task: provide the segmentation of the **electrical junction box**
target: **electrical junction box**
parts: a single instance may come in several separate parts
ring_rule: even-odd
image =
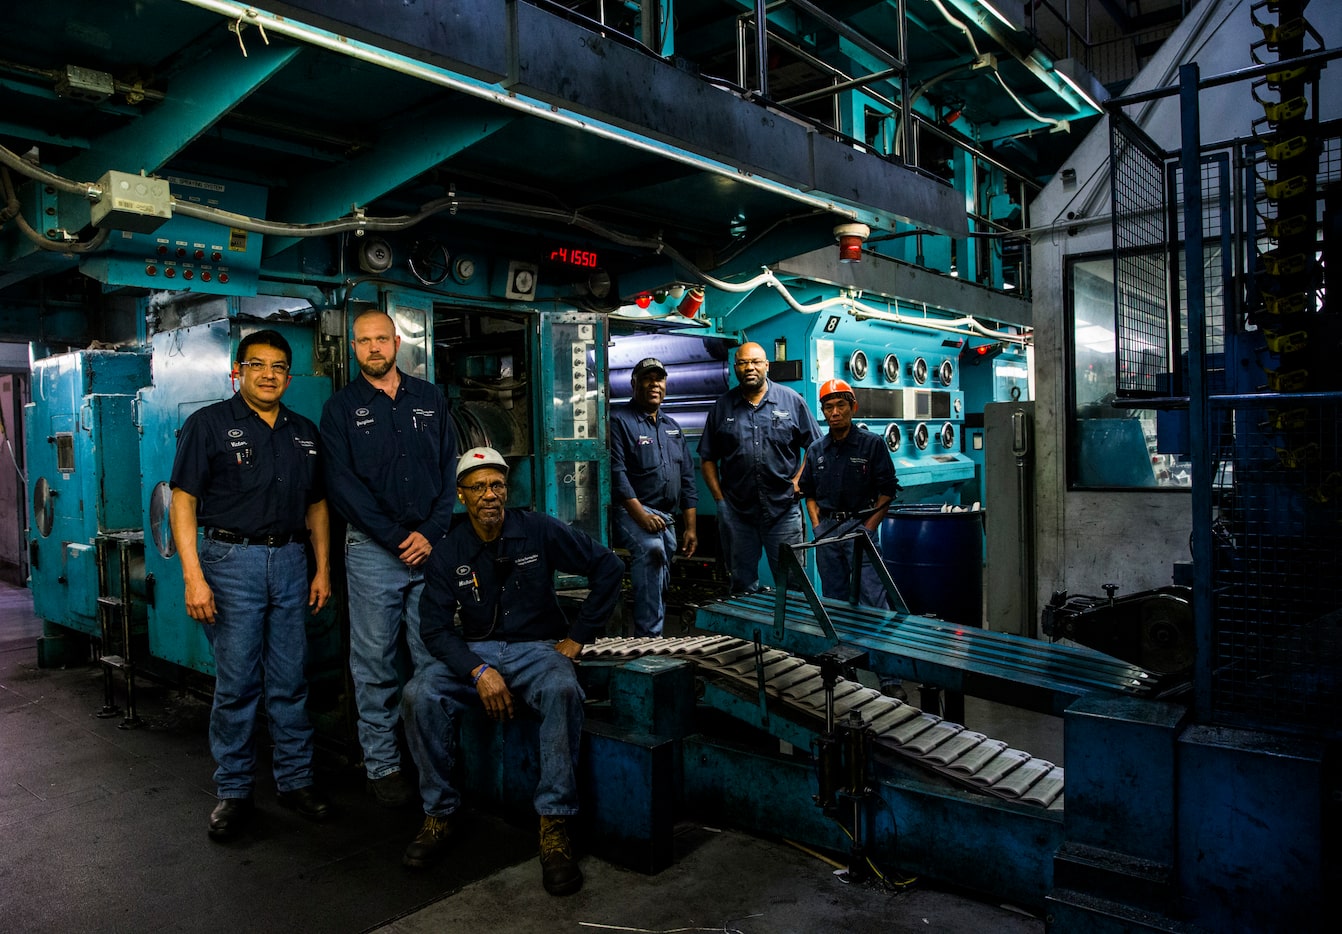
[[[101,229],[127,230],[139,233],[152,233],[172,218],[170,186],[165,179],[113,171],[108,171],[97,183],[102,192],[101,196],[91,207],[92,224]]]
[[[110,73],[73,65],[66,65],[64,71],[56,81],[55,90],[59,96],[90,103],[100,103],[113,95],[115,91],[114,79]]]
[[[115,225],[102,250],[80,256],[80,272],[111,287],[137,287],[158,290],[187,290],[200,293],[245,296],[256,295],[262,256],[263,235],[219,221],[203,220],[177,213],[150,230]],[[109,173],[102,182],[104,189],[119,176],[133,186],[140,181],[167,185],[167,204],[193,204],[251,217],[265,217],[268,190],[262,187],[225,179],[169,174],[157,178]]]

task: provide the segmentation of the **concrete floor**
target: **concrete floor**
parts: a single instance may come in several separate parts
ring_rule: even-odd
[[[341,748],[325,747],[319,759],[319,778],[340,810],[336,821],[314,826],[277,807],[267,782],[257,788],[258,818],[245,839],[226,846],[209,842],[205,830],[213,793],[206,733],[208,702],[180,687],[140,682],[141,729],[120,730],[120,718],[99,719],[104,683],[97,665],[39,669],[34,642],[41,631],[27,591],[0,582],[0,839],[0,930],[16,932],[70,931],[384,931],[403,932],[480,929],[496,932],[603,931],[846,932],[963,931],[1039,932],[1044,922],[1007,906],[984,903],[925,880],[898,891],[876,884],[846,883],[829,862],[784,843],[692,822],[679,825],[675,864],[650,877],[588,857],[582,861],[587,883],[581,894],[553,899],[540,886],[534,827],[519,827],[487,812],[469,810],[452,853],[429,872],[411,873],[399,866],[400,852],[419,826],[417,810],[388,811],[375,808],[363,792],[361,770]],[[971,702],[966,715],[972,726],[1060,763],[1062,726],[1056,720]]]

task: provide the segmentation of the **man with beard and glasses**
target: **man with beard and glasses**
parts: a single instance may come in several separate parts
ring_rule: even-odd
[[[321,420],[330,500],[347,522],[345,553],[350,629],[350,661],[368,789],[380,805],[394,808],[408,802],[412,790],[401,774],[401,753],[397,739],[402,681],[430,659],[420,635],[419,608],[425,562],[451,525],[455,487],[456,437],[444,394],[438,387],[402,372],[395,364],[401,340],[389,315],[375,307],[367,307],[354,318],[352,347],[361,373],[326,403]]]
[[[806,449],[820,436],[820,428],[799,393],[768,380],[769,361],[759,343],[747,343],[737,348],[734,363],[739,386],[719,397],[708,416],[698,447],[706,487],[716,502],[718,521],[733,593],[747,593],[759,590],[758,567],[762,549],[774,578],[777,583],[779,547],[804,541],[797,483]]]

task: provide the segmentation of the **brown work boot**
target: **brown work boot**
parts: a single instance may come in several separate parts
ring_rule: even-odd
[[[558,896],[569,895],[580,891],[584,880],[573,851],[569,837],[567,817],[541,815],[540,820],[540,857],[544,887],[549,894]]]
[[[449,816],[426,815],[424,823],[416,838],[408,845],[403,855],[403,865],[417,869],[427,867],[439,857],[449,844],[452,830]]]

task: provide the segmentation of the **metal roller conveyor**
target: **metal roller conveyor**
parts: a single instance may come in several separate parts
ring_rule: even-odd
[[[1150,698],[1158,696],[1161,679],[1138,666],[1086,648],[1045,643],[1025,637],[959,626],[931,618],[854,606],[845,602],[821,599],[840,643],[869,653],[871,670],[882,676],[903,679],[1057,715],[1080,696],[1099,693]],[[752,639],[758,631],[762,639],[799,654],[814,656],[833,648],[836,639],[827,635],[801,594],[789,593],[781,639],[775,636],[773,623],[777,594],[763,593],[737,596],[700,607],[696,624],[701,629]]]
[[[1060,810],[1063,804],[1063,768],[995,740],[841,677],[833,690],[836,717],[855,715],[873,732],[875,744],[965,786],[1004,799]],[[755,643],[729,636],[713,635],[677,638],[605,638],[583,648],[582,660],[626,660],[651,656],[682,658],[696,663],[702,678],[726,680],[752,693],[758,687]],[[772,700],[808,719],[824,712],[826,700],[821,668],[774,648],[760,653],[765,675],[764,690]]]

